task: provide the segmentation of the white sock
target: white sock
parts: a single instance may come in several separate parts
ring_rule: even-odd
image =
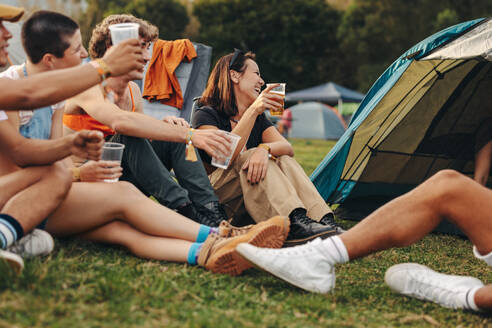
[[[465,305],[466,303],[466,308],[475,311],[481,311],[479,307],[476,304],[474,298],[476,293],[481,287],[477,287],[473,288],[466,293],[466,300]]]
[[[334,263],[345,263],[349,261],[349,258],[347,250],[343,242],[339,236],[333,236],[322,241],[323,248],[324,248],[326,253],[333,259]]]

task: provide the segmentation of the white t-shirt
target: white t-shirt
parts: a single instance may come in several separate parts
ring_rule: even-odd
[[[19,71],[22,71],[24,64],[20,65],[12,65],[6,70],[0,73],[0,78],[9,78],[15,80],[19,79],[24,76],[19,75]],[[34,113],[32,110],[18,110],[19,118],[19,124],[22,125],[29,123]],[[51,106],[53,111],[64,108],[65,101],[64,101]],[[2,118],[0,113],[0,120],[4,120],[7,119],[6,115],[7,114],[3,113],[6,118]]]

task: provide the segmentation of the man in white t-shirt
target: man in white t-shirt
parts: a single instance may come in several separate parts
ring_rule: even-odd
[[[75,155],[91,159],[99,159],[103,140],[101,133],[93,131],[86,131],[52,141],[28,139],[23,138],[7,120],[6,112],[0,111],[0,152],[6,157],[10,158],[10,162],[0,162],[0,258],[6,261],[19,273],[23,267],[23,261],[19,256],[4,250],[18,241],[16,246],[31,246],[30,253],[37,253],[31,248],[39,246],[45,250],[51,249],[53,245],[41,245],[29,233],[63,200],[71,186],[72,175],[59,160],[71,155]],[[144,62],[138,40],[130,40],[114,47],[113,51],[101,61],[51,73],[44,73],[25,79],[15,81],[0,77],[0,108],[7,110],[29,109],[56,103],[77,94],[86,89],[101,82],[108,75],[118,76],[134,70],[142,70]],[[12,36],[4,26],[3,21],[16,21],[23,15],[23,9],[6,5],[0,5],[0,66],[6,66],[8,61],[7,53],[8,41]]]

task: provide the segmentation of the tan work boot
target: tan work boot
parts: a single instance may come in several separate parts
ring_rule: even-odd
[[[241,235],[227,238],[214,234],[209,235],[202,247],[197,261],[198,264],[215,273],[222,273],[234,276],[240,274],[245,270],[253,266],[250,263],[239,255],[236,251],[236,246],[241,243],[248,243],[255,246],[270,248],[278,248],[282,247],[288,233],[289,227],[289,220],[285,217],[278,216],[253,226],[245,233]]]
[[[226,238],[231,237],[235,237],[243,235],[249,232],[252,228],[256,226],[260,226],[264,224],[269,221],[263,221],[257,224],[253,224],[241,227],[232,226],[228,221],[222,220],[218,228],[219,230],[219,236]],[[288,218],[280,216],[274,216],[270,220],[274,219],[278,222],[284,222],[284,230],[287,238],[289,230],[289,226],[290,222]]]

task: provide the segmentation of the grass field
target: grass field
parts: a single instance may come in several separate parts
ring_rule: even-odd
[[[337,267],[337,283],[334,292],[326,295],[312,294],[300,290],[255,269],[249,270],[239,277],[233,277],[212,274],[198,267],[138,259],[121,248],[95,245],[75,240],[56,240],[56,248],[50,257],[26,261],[26,267],[21,277],[13,277],[5,267],[0,267],[0,327],[270,327],[492,327],[492,318],[467,312],[450,310],[431,304],[393,294],[383,283],[385,269],[396,263],[410,261],[422,263],[446,273],[477,276],[485,282],[492,282],[492,270],[472,256],[470,242],[457,237],[444,235],[431,235],[411,247],[383,252]],[[334,143],[319,141],[293,140],[296,156],[309,175]],[[347,228],[354,222],[343,222]]]

